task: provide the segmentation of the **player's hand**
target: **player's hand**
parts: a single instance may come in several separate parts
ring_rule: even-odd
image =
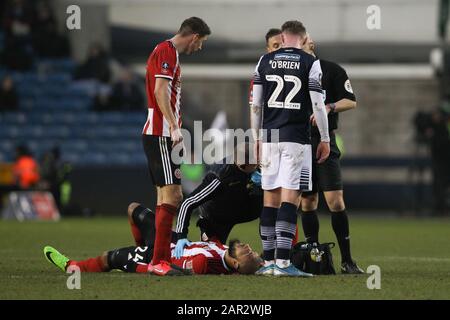
[[[259,171],[255,171],[251,176],[251,180],[255,185],[260,186],[261,186],[261,173]]]
[[[254,155],[256,156],[256,161],[258,165],[259,165],[261,161],[262,145],[261,140],[256,140],[253,146],[254,150],[253,148]]]
[[[171,137],[172,143],[172,148],[183,141],[183,137],[181,131],[179,127],[171,127],[170,130]]]
[[[310,117],[310,121],[312,126],[317,126],[317,124],[313,113]]]
[[[184,249],[184,247],[189,245],[191,244],[189,240],[185,238],[183,239],[179,239],[176,244],[174,252],[174,255],[176,259],[180,259],[182,257]]]
[[[320,142],[317,148],[316,159],[319,164],[324,162],[328,157],[330,153],[330,146],[329,142],[322,142],[324,141]]]

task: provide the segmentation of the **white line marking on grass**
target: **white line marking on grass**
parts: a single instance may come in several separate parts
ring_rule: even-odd
[[[394,260],[403,261],[424,262],[446,262],[450,263],[450,258],[446,258],[426,257],[412,257],[392,256],[380,256],[376,257],[373,257],[373,259],[378,260],[383,260],[390,261]]]

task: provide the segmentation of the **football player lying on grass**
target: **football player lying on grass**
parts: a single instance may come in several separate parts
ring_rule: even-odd
[[[192,242],[184,248],[182,256],[176,259],[174,254],[175,244],[171,243],[171,263],[163,263],[153,266],[149,263],[152,258],[155,238],[155,214],[149,209],[144,207],[137,203],[131,203],[128,208],[128,218],[136,245],[108,251],[97,257],[79,261],[70,259],[48,245],[44,249],[44,254],[48,261],[64,271],[70,266],[78,266],[81,272],[106,272],[117,269],[127,272],[148,273],[159,275],[219,274],[254,274],[261,266],[263,262],[258,253],[254,252],[248,244],[243,244],[237,240],[231,240],[228,247],[218,241],[198,242]]]

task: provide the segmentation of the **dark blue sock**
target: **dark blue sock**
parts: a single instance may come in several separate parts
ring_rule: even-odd
[[[297,219],[297,206],[291,203],[283,202],[278,210],[278,214],[276,222],[276,259],[289,260],[290,256],[290,252],[292,247],[292,241],[295,236],[296,225]]]
[[[270,207],[263,207],[260,218],[260,236],[262,241],[264,256],[264,260],[267,261],[274,260],[275,252],[276,241],[276,237],[275,226],[278,209]]]

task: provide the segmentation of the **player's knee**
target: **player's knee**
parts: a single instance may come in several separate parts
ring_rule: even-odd
[[[337,198],[330,199],[328,205],[331,212],[340,212],[345,210],[345,204],[342,198],[340,197],[335,197]]]
[[[129,204],[128,209],[128,216],[131,217],[132,217],[132,214],[134,211],[140,204],[136,202],[133,202]]]
[[[108,252],[105,251],[101,256],[101,261],[104,268],[105,269],[109,269],[108,260]]]
[[[181,192],[175,192],[170,196],[171,197],[164,200],[164,203],[169,204],[175,207],[178,207],[181,203],[183,200],[183,196]]]
[[[318,201],[317,197],[313,195],[308,195],[310,196],[302,196],[301,203],[301,207],[304,212],[317,210],[318,202]]]

